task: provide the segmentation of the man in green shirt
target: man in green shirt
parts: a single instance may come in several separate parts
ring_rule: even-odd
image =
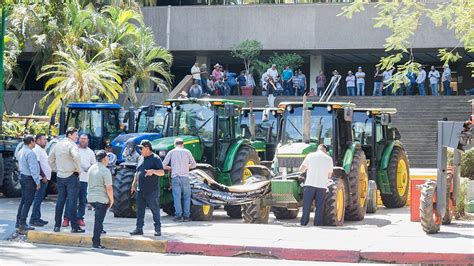
[[[87,200],[95,208],[95,214],[94,231],[92,241],[93,242],[92,247],[101,249],[105,248],[100,244],[100,236],[103,231],[103,224],[107,210],[113,206],[113,201],[112,177],[108,168],[107,168],[109,161],[107,154],[104,150],[99,150],[96,154],[97,163],[91,166],[88,172],[89,179]]]

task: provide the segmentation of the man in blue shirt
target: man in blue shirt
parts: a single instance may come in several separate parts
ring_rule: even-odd
[[[136,229],[129,233],[132,235],[143,235],[144,218],[145,214],[145,208],[149,207],[152,212],[153,216],[155,232],[154,236],[161,236],[160,207],[159,198],[160,200],[160,177],[164,175],[163,166],[162,162],[159,156],[154,153],[153,154],[151,142],[148,140],[142,140],[138,146],[141,150],[141,155],[138,161],[137,170],[132,183],[131,191],[133,194],[136,190],[137,218]]]
[[[227,76],[226,74],[227,79],[226,82],[228,86],[230,89],[231,95],[238,95],[237,88],[238,88],[237,83],[236,77],[237,77],[236,73],[231,72],[227,72]]]
[[[288,64],[283,71],[282,74],[283,85],[284,93],[287,97],[288,96],[295,94],[293,93],[291,81],[293,76],[293,71]]]
[[[26,221],[30,208],[33,202],[36,191],[40,189],[40,184],[41,180],[46,178],[40,176],[40,167],[36,155],[32,149],[35,147],[35,141],[34,136],[28,135],[23,138],[24,147],[20,151],[18,157],[20,176],[20,180],[22,191],[22,196],[17,215],[16,227],[21,231],[34,230],[34,228],[27,224]]]

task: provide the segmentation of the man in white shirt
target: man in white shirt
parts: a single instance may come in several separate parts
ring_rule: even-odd
[[[452,95],[451,89],[450,85],[452,77],[451,76],[451,71],[449,65],[445,65],[444,68],[444,70],[442,74],[443,93],[443,95]]]
[[[200,85],[201,81],[201,71],[199,67],[197,62],[196,62],[191,69],[191,73],[193,77],[194,82],[195,81],[198,81]]]
[[[45,195],[48,185],[48,183],[51,178],[51,174],[52,170],[48,162],[48,156],[44,148],[45,148],[48,142],[47,137],[43,134],[37,134],[35,138],[36,145],[33,151],[36,155],[40,168],[40,176],[45,178],[41,178],[40,189],[36,191],[34,198],[33,205],[32,213],[30,219],[30,225],[38,227],[41,227],[49,223],[41,219],[41,205]]]
[[[359,65],[358,70],[355,75],[356,76],[357,84],[357,96],[365,96],[365,72],[362,71],[362,67],[360,66]]]
[[[324,203],[327,187],[328,179],[332,178],[333,168],[333,161],[332,157],[328,155],[328,148],[325,144],[320,144],[316,152],[308,154],[301,165],[299,169],[300,172],[307,170],[306,179],[304,183],[303,202],[303,213],[300,222],[303,226],[307,225],[309,221],[310,211],[311,206],[314,200],[316,206],[314,222],[315,226],[323,226],[324,207]]]
[[[425,86],[426,75],[426,71],[424,70],[424,66],[421,66],[421,69],[416,79],[416,82],[418,86],[419,93],[421,96],[425,96],[426,94],[424,84]]]
[[[383,87],[384,95],[391,95],[392,93],[392,85],[389,85],[390,80],[392,77],[393,72],[395,68],[393,67],[389,69],[388,69],[383,72]]]
[[[80,158],[80,171],[79,175],[80,185],[78,197],[77,218],[76,223],[80,226],[85,226],[84,220],[85,210],[87,202],[88,172],[89,168],[96,163],[96,158],[94,152],[88,147],[89,143],[89,138],[87,134],[82,134],[79,139],[78,150]],[[69,200],[66,203],[66,209],[64,217],[64,220],[70,220],[70,216],[68,212],[69,208]]]
[[[438,96],[438,84],[440,76],[440,73],[436,70],[435,66],[431,66],[431,70],[429,73],[428,78],[429,76],[430,86],[432,91],[432,95],[434,96]]]
[[[271,68],[268,69],[266,73],[267,73],[267,76],[270,76],[274,79],[272,80],[276,80],[278,76],[278,72],[276,64],[272,64]]]

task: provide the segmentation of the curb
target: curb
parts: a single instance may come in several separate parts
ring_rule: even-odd
[[[188,254],[210,256],[233,257],[254,257],[285,260],[338,262],[356,263],[362,261],[373,262],[407,264],[450,264],[454,263],[463,265],[474,264],[474,254],[450,253],[406,252],[388,252],[384,251],[378,252],[369,252],[353,250],[298,249],[294,248],[266,247],[209,244],[195,243],[187,243],[171,240],[138,239],[123,237],[111,237],[103,236],[101,239],[102,243],[109,249],[144,252],[166,253],[173,254]],[[27,238],[27,242],[56,245],[83,247],[91,247],[92,243],[90,235],[79,235],[75,234],[34,231],[28,231]]]

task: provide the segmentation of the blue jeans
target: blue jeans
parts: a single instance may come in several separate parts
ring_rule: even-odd
[[[382,96],[382,82],[374,82],[373,96]]]
[[[80,185],[78,197],[77,218],[77,220],[84,220],[85,213],[85,209],[87,204],[87,191],[88,183],[86,182],[80,181]],[[69,207],[69,200],[67,200],[66,203],[65,212],[64,217],[70,220]]]
[[[433,97],[434,96],[438,96],[438,84],[430,84]]]
[[[80,186],[79,175],[77,174],[73,174],[67,178],[57,177],[58,197],[55,210],[55,227],[61,227],[63,212],[66,202],[69,201],[69,206],[68,210],[71,223],[71,228],[75,229],[80,227],[77,223],[77,207],[78,195]]]
[[[310,215],[310,209],[312,205],[313,201],[315,201],[315,208],[316,206],[315,212],[314,225],[319,226],[323,225],[324,207],[324,201],[326,193],[326,188],[320,188],[309,186],[305,186],[303,194],[303,211],[302,216],[300,221],[301,225],[307,225],[309,221]]]
[[[30,223],[39,221],[41,218],[41,205],[45,196],[46,191],[49,183],[45,183],[41,181],[41,185],[39,190],[37,190],[34,197],[32,213],[30,219]]]
[[[386,96],[393,96],[393,91],[392,93],[393,87],[393,85],[388,85],[390,86],[386,86],[384,90],[383,88],[383,94]]]
[[[282,90],[275,90],[275,96],[283,96],[284,95],[284,91]]]
[[[450,83],[449,81],[443,81],[443,95],[450,95],[452,94],[451,90]]]
[[[16,223],[20,226],[24,226],[26,225],[26,221],[30,208],[34,200],[34,199],[36,192],[36,184],[32,177],[30,176],[21,175],[20,177],[21,191],[21,199],[16,218],[17,219]]]
[[[406,95],[413,95],[413,89],[414,85],[415,84],[411,83],[406,87]],[[422,95],[421,93],[420,91],[420,95]]]
[[[154,227],[156,232],[161,232],[160,211],[160,202],[159,204],[160,196],[160,192],[157,188],[156,190],[147,192],[137,191],[136,193],[137,215],[136,230],[143,230],[144,224],[145,213],[146,207],[150,208],[153,216],[154,223]]]
[[[103,230],[103,224],[108,208],[108,204],[107,204],[95,202],[90,204],[94,207],[95,215],[94,228],[92,240],[93,245],[99,245],[101,244],[100,237]]]
[[[317,96],[322,96],[322,95],[324,92],[324,88],[322,87],[317,87]]]
[[[284,93],[285,96],[290,96],[294,95],[293,89],[292,86],[292,82],[290,81],[283,81],[283,85]]]
[[[420,96],[425,96],[426,94],[424,83],[418,83],[418,88]]]
[[[182,216],[186,218],[190,217],[191,190],[189,177],[185,176],[173,176],[172,179],[172,191],[174,203],[175,211],[175,216],[178,217]]]
[[[347,87],[347,95],[350,96],[355,96],[355,87],[351,86],[352,87]]]
[[[204,93],[210,94],[210,91],[207,85],[207,78],[202,78],[201,81],[201,86]]]
[[[365,83],[357,83],[357,96],[365,96]]]

